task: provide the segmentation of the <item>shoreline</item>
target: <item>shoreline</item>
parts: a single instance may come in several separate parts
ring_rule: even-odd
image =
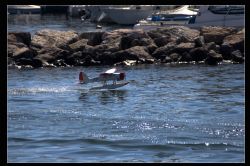
[[[204,26],[199,29],[195,28],[190,28],[183,26],[169,26],[147,31],[139,29],[120,29],[107,32],[87,32],[79,33],[75,31],[61,31],[49,29],[45,29],[38,31],[33,35],[28,32],[8,32],[8,67],[25,68],[54,67],[92,66],[101,66],[105,65],[114,66],[124,65],[128,66],[140,64],[179,63],[202,63],[210,65],[216,65],[228,61],[232,63],[244,63],[245,58],[244,51],[245,28]]]

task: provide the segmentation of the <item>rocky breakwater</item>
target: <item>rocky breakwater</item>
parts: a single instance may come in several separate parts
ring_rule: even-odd
[[[11,66],[37,67],[78,66],[105,65],[126,65],[139,64],[192,62],[205,63],[211,65],[215,65],[225,60],[229,60],[234,63],[244,63],[244,48],[245,28],[238,29],[231,27],[203,27],[199,29],[192,29],[182,26],[171,26],[153,30],[146,32],[142,30],[121,29],[108,32],[94,32],[78,33],[74,31],[59,31],[47,29],[41,30],[37,32],[32,36],[26,32],[12,32],[8,33],[8,65]]]

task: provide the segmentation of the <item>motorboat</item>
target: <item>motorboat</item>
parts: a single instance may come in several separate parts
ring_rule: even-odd
[[[154,13],[146,19],[144,20],[140,20],[138,24],[135,25],[135,29],[137,27],[149,26],[151,25],[155,26],[172,25],[179,25],[188,24],[194,21],[196,16],[198,13],[198,11],[196,10],[191,10],[189,9],[189,5],[183,5],[183,6],[173,9],[169,10],[159,11]]]
[[[212,6],[202,5],[201,7],[200,5],[198,10],[194,10],[188,9],[191,11],[195,11],[197,15],[192,15],[189,20],[186,16],[187,20],[183,19],[182,21],[174,19],[166,21],[161,20],[159,21],[147,20],[143,20],[134,26],[134,29],[140,29],[149,30],[161,27],[172,25],[184,25],[190,27],[214,26],[226,26],[239,27],[243,27],[245,23],[245,10],[244,5],[232,6],[228,5]],[[174,18],[172,13],[170,11],[169,13],[170,17]],[[178,15],[182,13],[180,9],[178,13]]]

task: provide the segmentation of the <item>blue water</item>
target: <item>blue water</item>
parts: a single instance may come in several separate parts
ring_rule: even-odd
[[[32,36],[34,34],[38,31],[44,29],[49,29],[65,31],[73,30],[79,33],[83,32],[104,31],[111,31],[117,29],[124,28],[128,28],[132,30],[133,26],[127,26],[115,24],[109,24],[99,23],[97,24],[102,26],[102,29],[96,29],[96,23],[93,23],[87,20],[82,22],[80,18],[77,18],[67,17],[64,15],[46,15],[42,16],[39,14],[23,14],[19,15],[8,15],[7,20],[8,18],[8,32],[14,32],[18,31],[25,32],[30,32]]]
[[[8,162],[245,162],[245,105],[244,64],[226,64],[215,66],[179,64],[180,65],[143,65],[120,68],[127,73],[126,79],[131,80],[129,84],[119,89],[113,90],[92,91],[88,89],[93,85],[77,85],[79,71],[84,70],[91,78],[104,71],[109,67],[83,67],[63,68],[29,69],[22,70],[8,69]]]

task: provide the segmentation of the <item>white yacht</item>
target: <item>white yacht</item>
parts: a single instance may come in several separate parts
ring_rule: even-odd
[[[103,9],[104,13],[106,13],[112,20],[113,21],[118,24],[129,25],[133,25],[139,22],[139,20],[144,19],[151,15],[153,11],[153,7],[149,5],[134,6],[133,4],[133,6],[118,8],[114,8],[112,7]]]
[[[103,6],[92,5],[89,5],[85,6],[87,16],[88,15],[90,15],[89,20],[92,22],[103,22],[108,23],[113,21],[103,12],[103,9],[109,8],[111,6],[101,5]]]
[[[134,26],[134,29],[141,29],[148,30],[166,26],[175,25],[184,25],[190,27],[212,26],[226,26],[241,27],[245,26],[245,9],[244,5],[233,6],[231,5],[224,5],[210,6],[204,5],[199,7],[198,11],[194,10],[197,12],[190,20],[181,22],[177,20],[165,21],[152,21],[150,22],[146,20],[142,21]],[[178,14],[185,13],[184,11],[179,10]]]
[[[138,24],[136,26],[154,25],[171,24],[187,24],[192,21],[195,17],[197,15],[198,11],[193,9],[194,10],[189,9],[189,5],[184,5],[177,8],[165,10],[160,10],[155,12],[145,20],[140,20]]]

